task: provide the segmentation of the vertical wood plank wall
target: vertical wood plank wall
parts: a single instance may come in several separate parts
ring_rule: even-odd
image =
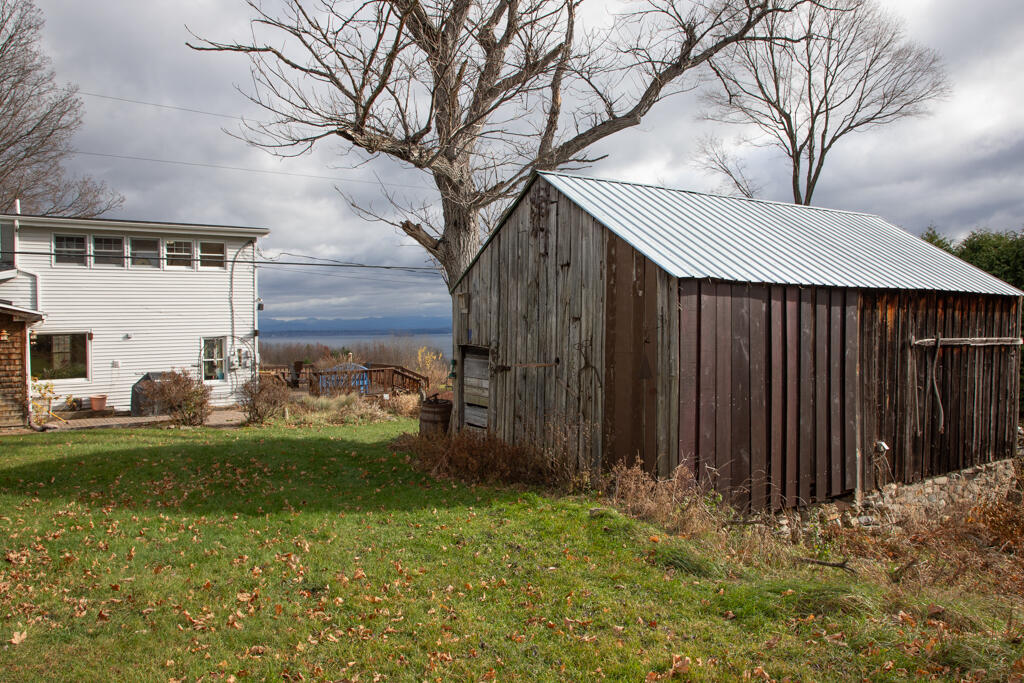
[[[605,307],[605,353],[602,360],[608,389],[604,394],[603,462],[607,466],[620,462],[639,462],[649,471],[664,477],[670,474],[677,461],[681,392],[678,335],[680,315],[677,279],[670,276],[620,238],[609,232],[606,244],[607,277]]]
[[[857,433],[855,429],[858,400],[858,293],[854,290],[755,285],[681,279],[679,283],[679,388],[678,449],[666,465],[670,470],[681,463],[690,468],[698,480],[713,485],[729,502],[745,510],[801,505],[848,493],[855,484]]]
[[[454,357],[465,347],[486,348],[491,358],[487,423],[501,439],[567,447],[585,467],[602,468],[620,460],[641,462],[647,470],[665,477],[682,464],[741,509],[795,507],[851,493],[858,484],[857,462],[865,491],[892,481],[911,482],[1009,456],[1015,442],[1021,347],[942,347],[935,377],[945,422],[941,433],[931,371],[935,348],[911,346],[912,339],[943,337],[1020,337],[1020,300],[1013,297],[752,284],[674,279],[547,184],[538,178],[453,292]],[[878,440],[891,447],[884,457],[875,453]],[[455,423],[465,422],[457,395]]]
[[[861,363],[864,374],[863,389],[864,395],[861,446],[865,459],[865,488],[872,489],[893,481],[907,483],[1011,456],[1015,445],[1018,410],[1020,346],[944,346],[939,353],[933,387],[932,378],[935,347],[912,347],[912,340],[940,337],[1020,337],[1020,299],[1008,297],[926,292],[886,291],[863,291],[861,307]],[[884,441],[891,449],[883,455],[875,451],[877,441]],[[939,402],[934,394],[936,385],[941,402],[943,428],[940,433]]]
[[[498,436],[508,441],[530,440],[569,449],[589,468],[601,465],[604,386],[605,243],[609,232],[543,180],[537,179],[453,291],[453,342],[457,359],[463,346],[487,348],[490,353],[490,396],[487,422]],[[456,424],[463,425],[460,396],[455,396]],[[468,312],[461,311],[465,300]]]

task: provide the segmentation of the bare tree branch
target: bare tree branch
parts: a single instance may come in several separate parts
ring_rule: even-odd
[[[578,0],[284,0],[283,4],[245,0],[252,12],[251,33],[244,41],[217,41],[198,37],[188,45],[198,50],[244,54],[250,59],[252,84],[246,95],[263,110],[266,119],[250,125],[243,134],[248,141],[281,155],[302,154],[325,139],[342,140],[344,149],[370,157],[384,155],[429,174],[437,191],[440,223],[436,232],[388,195],[388,202],[400,217],[385,220],[414,239],[440,264],[450,283],[457,279],[474,256],[494,214],[492,207],[514,195],[532,170],[582,166],[596,159],[585,151],[600,140],[636,125],[661,100],[696,84],[683,78],[730,46],[764,37],[757,32],[768,19],[814,0],[644,0],[643,9],[617,18],[613,31],[590,31],[581,23]],[[356,207],[365,218],[381,218],[376,210]]]
[[[41,13],[30,0],[0,0],[0,211],[12,211],[15,199],[20,199],[24,211],[31,214],[94,217],[118,207],[123,201],[122,197],[108,190],[104,184],[87,177],[75,178],[69,175],[63,165],[72,152],[71,139],[81,123],[81,102],[72,88],[62,88],[57,85],[48,60],[38,49],[43,20]]]
[[[926,113],[929,103],[948,94],[949,85],[938,53],[907,40],[900,22],[880,9],[875,0],[835,0],[827,5],[812,2],[793,12],[771,16],[765,21],[766,39],[741,41],[712,61],[718,87],[706,94],[711,119],[757,129],[763,142],[781,150],[790,161],[792,195],[796,203],[810,204],[830,151],[846,135]]]
[[[755,198],[763,188],[752,181],[747,174],[745,162],[726,148],[724,143],[719,137],[709,136],[702,139],[699,145],[699,151],[695,163],[698,167],[713,174],[719,175],[725,179],[724,194],[735,194],[747,198]]]

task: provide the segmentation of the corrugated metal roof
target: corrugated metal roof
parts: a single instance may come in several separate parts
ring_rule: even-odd
[[[645,185],[548,172],[538,174],[609,229],[670,274],[682,278],[709,278],[743,282],[869,288],[929,290],[1020,296],[1023,292],[874,215],[714,195]]]

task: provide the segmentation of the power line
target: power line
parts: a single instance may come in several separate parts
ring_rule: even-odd
[[[107,95],[79,90],[78,91],[70,90],[73,92],[92,97],[161,108],[205,115],[235,120],[244,121],[242,117],[179,106],[163,104],[121,97]]]
[[[72,154],[98,157],[119,159],[195,167],[202,167],[223,170],[228,170],[264,174],[326,180],[338,182],[378,185],[383,184],[378,181],[373,181],[358,179],[278,171],[212,164],[208,163],[161,159],[156,158],[84,151],[73,151]],[[396,183],[388,183],[389,186],[420,190],[428,190],[428,187]]]
[[[264,270],[298,273],[320,277],[328,277],[344,279],[358,280],[368,282],[386,282],[409,285],[424,284],[422,281],[417,281],[412,279],[406,280],[399,280],[384,278],[366,277],[362,277],[351,275],[342,275],[334,273],[324,272],[309,272],[298,269],[283,267],[272,265],[261,265],[257,268]]]
[[[297,266],[386,270],[406,272],[413,274],[434,274],[440,276],[439,272],[434,268],[430,267],[403,266],[382,264],[369,264],[346,262],[338,262],[322,263],[303,261],[282,261],[266,259],[223,259],[235,263],[262,266],[287,265]],[[135,254],[111,256],[127,261],[134,258],[141,258],[153,261],[181,261],[188,260],[192,263],[201,263],[202,256],[149,255]],[[10,254],[54,257],[59,256],[87,259],[90,255],[82,252],[66,252],[23,250],[0,250],[0,255]],[[309,256],[302,256],[306,258],[320,258]],[[69,266],[78,265],[69,262]]]

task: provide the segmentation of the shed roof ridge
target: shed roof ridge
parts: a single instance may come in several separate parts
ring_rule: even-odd
[[[843,214],[873,218],[887,222],[879,214],[811,205],[805,205],[789,202],[748,197],[740,197],[686,189],[669,187],[662,185],[589,176],[553,171],[537,171],[540,176],[556,176],[580,180],[609,183],[621,185],[630,185],[640,187],[721,199],[740,201],[801,209]]]

